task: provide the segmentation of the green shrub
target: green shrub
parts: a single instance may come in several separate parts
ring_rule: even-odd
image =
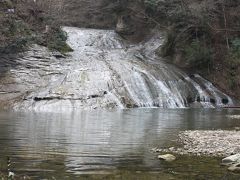
[[[157,7],[160,0],[144,0],[144,2],[147,8],[149,8],[155,10]]]
[[[200,68],[204,68],[208,67],[209,68],[212,64],[213,56],[213,52],[211,48],[206,46],[207,45],[202,44],[200,41],[196,40],[191,43],[191,44],[186,46],[184,50],[184,55],[189,66],[191,67]]]
[[[23,51],[29,42],[30,41],[28,37],[24,37],[16,39],[10,43],[6,46],[1,48],[0,46],[0,53],[15,53]]]
[[[167,31],[166,38],[161,48],[161,50],[160,55],[164,57],[166,57],[170,56],[174,54],[175,45],[176,43],[177,33],[171,30],[169,31]]]
[[[238,80],[238,74],[239,70],[238,70],[240,66],[240,39],[238,38],[236,38],[231,41],[231,46],[226,57],[225,61],[227,65],[228,71],[228,81],[229,87],[233,90],[237,88]]]
[[[232,45],[235,50],[239,51],[240,49],[240,38],[236,38],[232,41]]]
[[[32,33],[28,26],[22,20],[18,19],[14,16],[10,17],[5,17],[1,19],[1,23],[3,26],[4,27],[0,29],[0,37],[2,40],[0,43],[0,53],[16,53],[24,50],[24,49],[28,43],[32,39],[31,37],[31,33]]]
[[[47,47],[51,50],[56,50],[62,53],[68,52],[73,50],[66,44],[67,36],[61,29],[59,22],[55,18],[56,16],[52,14],[56,7],[49,5],[50,1],[40,1],[35,3],[31,0],[21,1],[17,2],[9,0],[4,1],[4,8],[0,2],[0,4],[0,41],[0,53],[16,53],[24,50],[28,45],[36,43]],[[16,9],[15,13],[9,14],[5,12],[7,8],[14,8]],[[47,25],[51,24],[48,34],[45,30]]]
[[[231,48],[233,53],[239,58],[240,58],[240,38],[236,38],[231,42],[232,44]]]
[[[236,77],[232,77],[228,78],[228,85],[230,89],[234,90],[237,86],[237,81]]]
[[[240,40],[239,38],[235,38],[235,39],[231,41],[231,47],[229,51],[228,50],[228,55],[226,59],[227,62],[230,68],[237,69],[238,66],[240,66]]]
[[[237,52],[230,50],[229,52],[226,60],[229,66],[232,67],[236,67],[240,66],[240,53],[238,52]]]
[[[46,37],[45,36],[46,40],[46,46],[51,50],[56,50],[64,54],[65,53],[73,51],[70,46],[66,43],[67,38],[67,34],[59,28],[57,29],[55,29],[48,33]]]

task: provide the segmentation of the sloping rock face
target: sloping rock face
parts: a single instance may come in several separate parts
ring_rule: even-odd
[[[35,45],[27,52],[20,57],[15,59],[15,68],[8,69],[1,78],[0,95],[1,102],[17,109],[43,111],[69,111],[77,109],[115,108],[142,107],[181,108],[195,105],[209,107],[222,106],[232,104],[231,98],[218,90],[209,82],[197,75],[190,77],[174,67],[166,64],[157,57],[154,52],[163,41],[162,35],[154,32],[152,38],[137,44],[132,44],[124,40],[117,34],[111,30],[82,29],[70,27],[63,28],[68,34],[68,44],[72,47],[74,51],[65,57],[60,54],[49,52],[46,48]]]
[[[10,57],[1,57],[2,67],[1,68],[2,70],[0,78],[0,94],[1,94],[0,98],[1,104],[3,108],[12,107],[15,101],[17,102],[24,100],[26,96],[30,93],[38,90],[46,86],[53,80],[55,75],[60,77],[63,73],[61,68],[62,62],[58,59],[50,52],[46,48],[39,46],[35,45],[26,52],[26,53],[9,58]]]

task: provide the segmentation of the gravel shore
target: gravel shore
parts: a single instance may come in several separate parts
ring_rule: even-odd
[[[205,131],[201,130],[198,130],[194,131],[185,131],[181,133],[179,135],[181,143],[183,144],[183,147],[178,148],[174,147],[172,147],[168,149],[155,149],[155,151],[162,152],[170,152],[180,154],[191,154],[195,155],[224,156],[228,156],[233,154],[240,153],[240,131],[214,130]]]

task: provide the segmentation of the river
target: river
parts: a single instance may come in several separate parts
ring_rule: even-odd
[[[167,163],[159,161],[156,153],[150,152],[153,147],[170,147],[178,144],[178,133],[183,130],[201,129],[231,129],[239,125],[239,120],[229,119],[226,115],[235,114],[240,114],[240,111],[234,110],[210,109],[147,109],[141,108],[139,109],[132,109],[108,111],[101,110],[89,111],[74,111],[67,113],[14,112],[8,111],[0,112],[0,170],[1,174],[6,175],[7,157],[10,157],[12,162],[11,168],[19,178],[25,175],[35,179],[133,179],[137,177],[140,179],[184,179],[188,178],[193,179],[217,179],[221,178],[230,179],[239,179],[240,175],[232,174],[227,171],[225,167],[220,167],[220,158],[182,156],[178,156],[177,160],[172,163]]]

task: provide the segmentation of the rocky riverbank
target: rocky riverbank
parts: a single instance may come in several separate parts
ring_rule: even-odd
[[[215,130],[213,131],[186,131],[180,134],[180,138],[181,140],[184,144],[183,148],[180,148],[176,150],[176,152],[183,153],[191,153],[199,155],[205,155],[222,156],[226,156],[238,153],[240,152],[240,131],[231,131],[219,130]]]
[[[165,152],[169,153],[170,152],[175,154],[184,155],[189,155],[205,157],[226,157],[222,160],[221,165],[229,166],[227,170],[235,172],[240,172],[240,132],[238,127],[236,130],[204,130],[186,131],[179,133],[179,140],[182,145],[181,147],[172,147],[165,149],[153,149],[154,152],[161,152],[161,153]],[[162,159],[161,157],[167,155],[159,155],[157,158]],[[167,161],[167,159],[163,159],[165,160]]]
[[[182,155],[186,154],[190,154],[200,156],[200,155],[211,156],[220,156],[222,157],[232,155],[240,152],[240,131],[236,130],[231,131],[229,130],[207,130],[205,131],[201,130],[197,130],[195,131],[185,131],[180,133],[179,136],[179,140],[182,145],[182,147],[171,147],[167,149],[154,149],[155,152],[170,152]]]

